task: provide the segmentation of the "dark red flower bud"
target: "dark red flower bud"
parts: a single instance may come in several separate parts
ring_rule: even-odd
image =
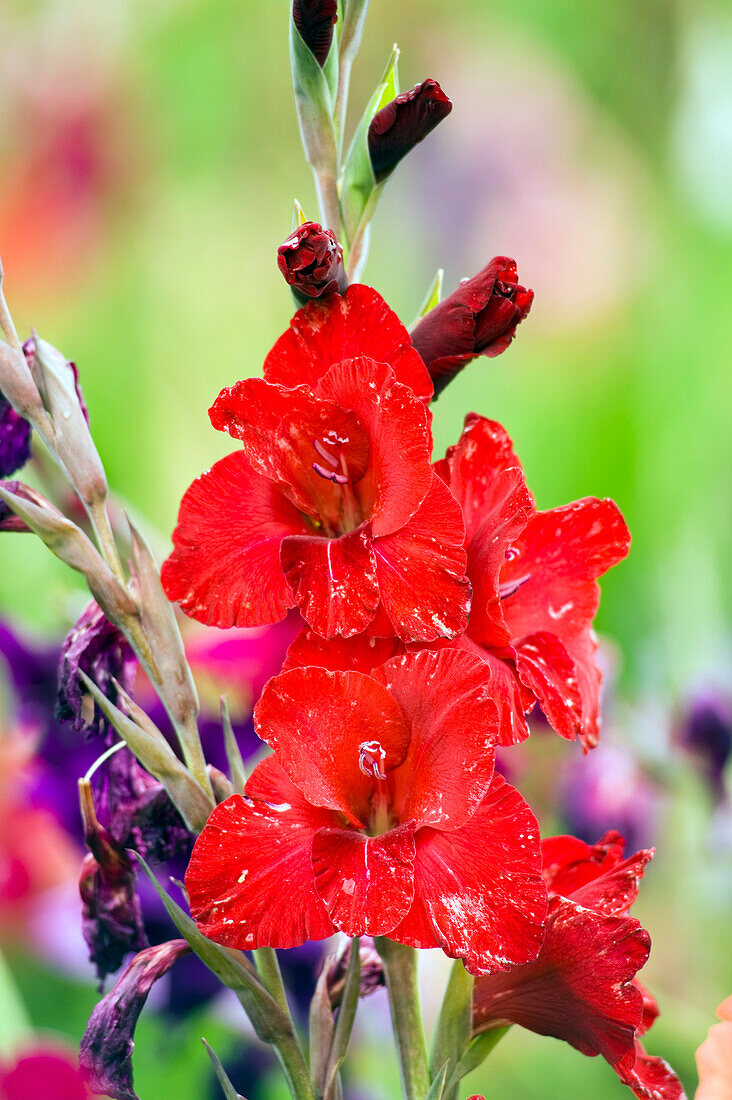
[[[480,273],[461,282],[455,290],[424,317],[412,332],[412,342],[426,364],[435,387],[435,396],[475,357],[482,354],[492,358],[504,351],[512,341],[517,325],[528,315],[535,293],[518,284],[517,268],[514,260],[507,257],[495,257]]]
[[[80,1056],[81,1065],[86,1071],[95,1092],[122,1100],[138,1100],[133,1087],[132,1054],[136,1024],[151,988],[155,981],[164,975],[181,956],[191,951],[185,940],[177,939],[148,948],[136,955],[129,964],[113,988],[96,1006],[91,1016],[81,1043]]]
[[[427,79],[421,84],[398,96],[375,114],[369,126],[368,137],[369,152],[373,171],[377,182],[383,180],[412,148],[426,137],[452,110],[452,103],[435,80]]]
[[[292,235],[278,248],[278,266],[284,278],[295,294],[304,303],[313,298],[323,298],[335,293],[345,293],[347,282],[342,249],[332,231],[315,222],[306,222],[295,230]]]
[[[292,15],[297,30],[321,67],[326,63],[333,39],[333,28],[337,19],[337,0],[293,0]]]

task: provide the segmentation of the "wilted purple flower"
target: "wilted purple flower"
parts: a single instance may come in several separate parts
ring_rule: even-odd
[[[89,851],[82,864],[79,887],[82,904],[82,928],[91,961],[95,965],[100,982],[109,974],[118,969],[127,953],[140,950],[147,946],[139,898],[137,894],[135,870],[128,855],[109,830],[101,826],[96,816],[89,782],[80,785],[82,815],[86,843]]]
[[[118,628],[108,621],[97,604],[93,600],[87,607],[63,644],[59,669],[57,718],[72,721],[76,730],[88,730],[105,736],[109,731],[106,719],[91,697],[86,693],[79,672],[83,672],[98,685],[101,691],[114,703],[118,697],[114,684],[116,679],[127,692],[131,687],[137,661],[128,643]]]
[[[313,298],[323,298],[335,293],[345,293],[347,281],[343,258],[343,251],[332,231],[315,222],[305,222],[297,228],[278,250],[278,267],[286,281],[298,298],[304,303]]]
[[[725,768],[732,753],[732,705],[729,700],[719,693],[708,692],[699,696],[690,704],[682,718],[678,730],[678,741],[681,747],[696,759],[716,801],[721,801],[725,796],[724,775]]]
[[[98,804],[98,810],[115,840],[123,849],[133,849],[149,862],[165,862],[181,854],[189,854],[194,839],[163,786],[142,767],[129,749],[123,748],[112,756],[106,764]]]
[[[4,396],[0,392],[0,477],[7,478],[17,471],[29,460],[31,453],[31,426],[28,421],[18,415]]]
[[[368,144],[371,163],[375,179],[379,182],[388,176],[402,158],[408,154],[414,146],[423,140],[452,110],[452,103],[436,81],[430,78],[406,92],[399,95],[375,114],[368,129]]]
[[[133,1087],[132,1055],[135,1027],[152,985],[169,970],[178,959],[191,950],[185,939],[177,939],[141,951],[129,964],[112,989],[96,1006],[91,1016],[81,1043],[80,1058],[82,1067],[88,1072],[92,1086],[96,1092],[121,1100],[138,1100]]]
[[[333,28],[337,20],[337,0],[293,0],[292,11],[293,20],[299,33],[321,67],[325,64],[329,54],[334,34]]]

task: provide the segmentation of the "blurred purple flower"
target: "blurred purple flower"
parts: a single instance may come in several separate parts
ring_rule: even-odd
[[[9,478],[29,460],[31,453],[31,427],[28,421],[18,415],[4,396],[0,392],[0,478]]]
[[[687,708],[678,726],[677,739],[679,746],[695,759],[717,803],[725,799],[724,771],[732,753],[732,700],[719,693],[709,691],[695,698]]]
[[[627,749],[617,744],[602,743],[586,756],[573,761],[568,768],[560,792],[560,808],[563,823],[567,831],[588,843],[593,843],[597,837],[610,829],[617,829],[626,839],[629,849],[635,850],[649,846],[657,832],[656,822],[660,812],[661,793],[648,775],[644,773],[634,755]]]
[[[85,690],[79,673],[83,672],[96,683],[105,696],[115,703],[117,698],[116,679],[126,692],[131,690],[137,663],[130,646],[118,628],[108,621],[97,604],[93,600],[86,608],[63,644],[59,666],[57,718],[72,722],[76,731],[86,730],[106,736],[110,733],[109,726],[99,707]]]

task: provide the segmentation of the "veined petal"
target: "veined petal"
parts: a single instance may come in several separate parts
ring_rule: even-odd
[[[369,438],[350,406],[318,398],[303,384],[291,389],[251,377],[221,391],[209,412],[213,426],[241,441],[248,460],[256,471],[276,483],[298,508],[312,515],[327,516],[338,511],[340,487],[318,474],[313,467],[323,458],[315,443],[344,461],[350,481],[358,481],[364,475],[369,459]]]
[[[555,731],[568,740],[575,740],[582,729],[582,702],[574,662],[559,638],[546,632],[540,632],[523,638],[514,648],[516,667],[522,683],[530,689],[538,700],[549,723]]]
[[[436,651],[424,651],[394,658],[373,672],[373,677],[384,685],[399,705],[411,730],[411,737],[406,758],[389,776],[392,809],[398,821],[415,821],[417,828],[424,826],[453,831],[463,825],[478,807],[491,782],[498,732],[498,710],[487,689],[483,662],[465,651],[453,647]]]
[[[317,393],[327,402],[352,411],[369,440],[368,468],[356,487],[363,514],[370,516],[374,536],[379,537],[400,529],[415,513],[425,498],[432,483],[430,413],[410,388],[399,383],[391,367],[369,358],[361,357],[339,362],[330,367],[320,380]]]
[[[633,980],[636,973],[647,961],[651,941],[636,919],[603,916],[564,898],[554,897],[550,902],[545,938],[538,957],[533,961],[505,972],[478,978],[474,992],[473,1026],[477,1031],[512,1022],[539,1034],[562,1039],[586,1055],[602,1054],[612,1065],[633,1049],[634,1037],[643,1014],[643,997]]]
[[[194,481],[183,497],[173,538],[174,550],[162,567],[162,582],[168,597],[178,602],[188,615],[208,625],[250,627],[280,621],[295,602],[280,566],[280,545],[283,537],[306,530],[303,519],[293,505],[281,495],[270,481],[254,472],[242,453],[237,452],[224,458]]]
[[[649,1055],[640,1042],[636,1042],[634,1050],[613,1066],[623,1084],[629,1087],[638,1100],[685,1100],[685,1094],[680,1081],[670,1066],[662,1058]],[[724,1100],[721,1092],[718,1100]]]
[[[259,736],[274,748],[283,767],[311,803],[341,812],[352,824],[366,825],[377,778],[365,759],[366,752],[373,757],[381,755],[380,765],[385,775],[404,760],[409,742],[410,732],[399,707],[384,686],[368,676],[358,672],[329,672],[323,668],[309,667],[285,672],[269,681],[254,711],[255,727]]]
[[[616,505],[610,500],[587,498],[563,507],[536,513],[513,544],[515,552],[501,573],[501,586],[509,586],[521,581],[516,590],[502,601],[503,612],[512,636],[515,640],[542,630],[555,634],[564,641],[582,632],[594,617],[599,599],[596,579],[627,555],[630,539],[627,527]]]
[[[273,756],[258,765],[247,784],[246,797],[234,795],[215,808],[194,847],[185,878],[192,914],[202,932],[220,944],[245,950],[264,946],[291,947],[330,936],[335,930],[315,890],[312,863],[312,841],[318,829],[338,823],[333,814],[312,806],[292,783]]]
[[[413,347],[409,334],[396,315],[373,288],[360,284],[352,284],[344,296],[334,295],[320,301],[309,303],[295,314],[288,329],[276,343],[265,360],[264,375],[267,380],[291,387],[304,382],[315,388],[325,372],[332,364],[361,355],[391,365],[397,380],[412,389],[420,399],[428,401],[433,393],[432,383],[422,359]]]
[[[509,436],[500,424],[471,413],[466,419],[463,433],[458,443],[449,449],[443,462],[436,464],[436,470],[445,480],[461,505],[465,521],[469,577],[474,588],[469,629],[472,638],[487,646],[500,648],[509,644],[510,636],[503,618],[499,588],[499,575],[515,538],[521,533],[535,509],[533,498],[527,489],[522,468]]]
[[[302,616],[316,632],[327,639],[337,635],[348,637],[364,631],[373,618],[379,603],[379,589],[368,523],[349,533],[336,538],[307,535],[293,535],[283,539],[280,552],[281,567]]]
[[[413,825],[409,822],[378,836],[370,836],[350,830],[326,828],[319,831],[313,842],[313,867],[317,890],[333,922],[341,931],[350,936],[388,934],[402,920],[411,905],[414,893],[414,864],[415,846]]]
[[[374,541],[378,580],[384,610],[398,637],[405,641],[430,641],[443,637],[453,637],[465,630],[470,606],[470,585],[465,575],[464,529],[459,505],[440,478],[434,474],[430,490],[416,515],[399,531]]]
[[[338,637],[326,639],[305,627],[291,643],[284,661],[283,670],[315,665],[333,671],[356,670],[367,674],[392,657],[405,652],[405,646],[396,638],[377,638],[363,634],[344,640]]]
[[[450,957],[460,957],[472,973],[496,972],[536,958],[541,945],[546,914],[546,889],[541,878],[538,827],[533,814],[519,794],[496,773],[481,806],[462,828],[450,833],[427,828],[418,830],[415,863],[415,902],[402,923],[393,931],[393,939],[418,947],[440,946]]]
[[[626,915],[636,898],[640,880],[654,854],[652,849],[641,850],[628,858],[623,858],[624,838],[615,831],[610,831],[594,845],[589,845],[575,837],[563,836],[548,838],[542,841],[542,854],[545,880],[551,892],[565,896],[586,907],[607,915]]]

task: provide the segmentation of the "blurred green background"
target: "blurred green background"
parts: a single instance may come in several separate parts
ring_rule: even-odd
[[[661,755],[675,711],[697,689],[729,690],[730,372],[732,341],[732,12],[725,0],[518,0],[507,6],[484,0],[373,0],[350,102],[363,105],[395,40],[402,47],[401,87],[434,75],[454,100],[453,114],[398,170],[377,213],[367,276],[408,324],[437,268],[444,267],[447,289],[500,252],[517,258],[521,280],[536,290],[535,308],[506,356],[470,366],[435,407],[436,452],[455,440],[469,408],[503,421],[513,438],[541,508],[590,494],[616,498],[635,538],[630,558],[605,580],[598,627],[618,644],[620,695],[628,702],[617,735],[647,753]],[[126,0],[110,6],[90,0],[5,0],[0,17],[3,95],[0,110],[0,237],[8,299],[21,334],[34,327],[78,363],[93,430],[113,488],[167,538],[187,483],[230,448],[208,423],[207,408],[222,386],[260,371],[264,355],[288,321],[292,303],[275,265],[275,249],[290,230],[293,197],[317,218],[313,189],[300,149],[289,81],[286,0]],[[730,839],[721,840],[693,777],[673,778],[659,849],[638,913],[653,934],[655,953],[646,973],[663,1009],[648,1046],[674,1062],[693,1093],[693,1052],[711,1023],[714,1006],[732,991]],[[610,1068],[550,1041],[515,1032],[464,1089],[504,1100],[624,1095]],[[73,579],[30,539],[12,537],[1,542],[1,611],[58,635],[78,605]],[[152,1020],[142,1032],[136,1060],[140,1096],[199,1097],[199,1029],[164,1046]],[[21,969],[20,982],[34,1020],[77,1037],[95,994],[87,987],[64,986],[65,1019],[58,1019],[35,971]],[[367,1046],[358,1058],[373,1097],[395,1096],[394,1068]]]

